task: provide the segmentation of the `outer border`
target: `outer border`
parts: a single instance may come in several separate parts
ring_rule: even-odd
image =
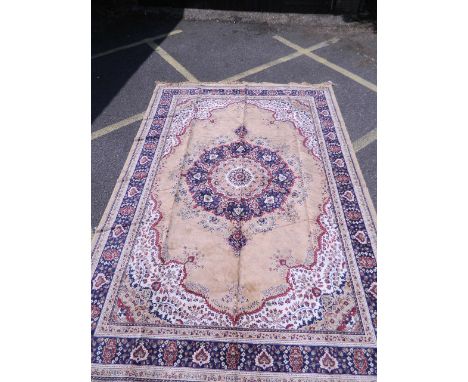
[[[375,228],[377,221],[377,216],[375,207],[371,197],[366,183],[361,170],[348,130],[346,126],[333,90],[333,84],[330,83],[329,89],[334,108],[340,123],[340,126],[343,133],[346,141],[346,145],[350,154],[356,173],[359,178],[361,187],[368,206],[370,211],[371,217]]]
[[[177,381],[184,382],[198,381],[241,382],[269,382],[276,380],[294,382],[372,382],[376,381],[376,376],[350,375],[322,375],[316,374],[312,376],[302,373],[293,373],[247,372],[242,376],[235,370],[225,370],[223,377],[218,378],[219,372],[216,370],[196,369],[194,374],[193,369],[181,368],[171,371],[164,370],[168,368],[155,366],[151,367],[140,367],[141,370],[131,369],[125,372],[119,371],[119,365],[108,365],[100,369],[99,377],[94,377],[92,381],[116,381],[120,380],[124,381],[159,382]],[[154,377],[160,373],[161,376]]]
[[[137,159],[135,155],[144,143],[144,132],[150,127],[154,114],[152,110],[155,104],[156,97],[159,91],[164,86],[157,84],[153,92],[151,99],[137,133],[126,160],[123,166],[120,174],[117,180],[110,198],[93,236],[91,243],[91,249],[93,254],[92,259],[92,272],[93,274],[95,265],[99,259],[95,257],[100,253],[95,249],[101,238],[111,229],[104,224],[107,222],[112,214],[112,208],[117,201],[119,192],[121,189],[125,189],[129,182],[130,178],[125,181],[125,177],[129,169],[135,167]]]

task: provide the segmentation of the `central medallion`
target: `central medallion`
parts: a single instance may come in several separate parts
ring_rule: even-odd
[[[251,182],[253,178],[251,173],[249,171],[242,167],[238,167],[231,171],[226,175],[226,178],[231,185],[238,188],[245,187]]]
[[[249,158],[242,156],[231,158],[227,158],[221,161],[209,171],[207,180],[211,190],[217,194],[225,198],[229,198],[236,201],[240,201],[243,199],[249,199],[260,194],[265,190],[269,183],[271,178],[271,174],[268,168]]]
[[[228,241],[238,252],[246,242],[241,230],[240,223],[273,212],[284,204],[293,186],[295,177],[293,172],[279,154],[267,147],[249,143],[245,138],[247,131],[244,127],[235,133],[241,138],[234,142],[213,147],[205,151],[193,164],[188,170],[185,178],[195,204],[214,215],[223,217],[235,223],[235,229]]]
[[[214,147],[203,153],[187,172],[185,179],[196,205],[218,216],[222,216],[231,221],[246,221],[273,211],[282,206],[290,192],[294,181],[294,175],[284,160],[276,153],[268,148],[240,141]]]

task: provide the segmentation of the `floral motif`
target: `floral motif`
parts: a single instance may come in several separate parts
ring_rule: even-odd
[[[237,344],[230,344],[227,349],[226,354],[226,363],[228,368],[231,369],[237,369],[238,366],[240,361],[241,353]]]
[[[366,357],[364,351],[361,349],[356,349],[355,348],[353,357],[354,365],[360,374],[366,374],[367,372],[368,365]]]
[[[112,261],[116,259],[119,255],[119,252],[115,249],[110,248],[110,249],[107,250],[103,252],[102,256],[104,260],[108,261]]]
[[[361,244],[365,244],[367,243],[367,239],[366,234],[362,231],[358,231],[354,236],[355,239]]]
[[[130,307],[124,304],[120,298],[119,298],[117,302],[117,308],[116,317],[121,320],[127,322],[132,323],[135,321],[132,313]]]
[[[246,237],[244,235],[240,229],[236,229],[234,233],[229,236],[228,241],[230,245],[234,250],[237,256],[238,255],[239,255],[242,248],[246,245],[247,241]]]
[[[301,372],[304,362],[304,358],[301,349],[298,347],[293,347],[290,352],[289,355],[289,363],[293,372]]]
[[[148,357],[149,353],[148,351],[143,344],[139,344],[138,346],[133,349],[130,355],[130,358],[135,361],[137,362],[141,362],[146,360]]]
[[[320,366],[324,369],[330,372],[338,368],[338,362],[329,352],[327,348],[324,353],[320,359]]]
[[[125,231],[121,224],[117,224],[119,225],[116,225],[112,232],[113,236],[113,237],[117,238],[121,236]]]
[[[209,363],[210,361],[210,353],[206,350],[204,345],[203,345],[193,354],[192,361],[200,366],[202,366]]]
[[[111,363],[116,354],[117,348],[117,343],[116,339],[112,338],[107,341],[107,342],[104,348],[102,357],[104,363]]]
[[[248,185],[253,179],[253,177],[251,173],[246,169],[242,167],[238,167],[229,172],[226,176],[228,181],[232,186],[237,187],[244,187]]]
[[[355,201],[354,200],[354,196],[352,192],[348,190],[344,192],[343,197],[349,202]]]
[[[108,283],[108,281],[105,274],[101,273],[99,273],[95,278],[93,284],[93,289],[98,290],[104,285],[107,283]]]
[[[174,341],[169,341],[164,349],[163,358],[167,366],[173,366],[177,359],[178,354],[178,350],[177,343]]]
[[[235,131],[236,135],[237,135],[241,138],[244,138],[247,134],[248,132],[245,126],[244,125],[240,125]]]
[[[375,282],[373,282],[370,287],[369,290],[369,291],[375,299],[376,297],[377,299],[377,283]]]
[[[268,368],[273,366],[273,359],[271,355],[264,349],[262,349],[262,351],[256,356],[255,361],[255,365],[265,370]]]

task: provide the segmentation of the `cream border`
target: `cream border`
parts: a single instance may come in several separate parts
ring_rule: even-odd
[[[376,376],[340,375],[305,373],[264,372],[198,368],[155,366],[121,365],[104,365],[92,364],[92,375],[95,377],[127,377],[181,381],[194,381],[203,382],[207,381],[228,382],[251,382],[255,380],[257,382],[312,382],[316,381],[329,382],[367,382],[376,381]]]

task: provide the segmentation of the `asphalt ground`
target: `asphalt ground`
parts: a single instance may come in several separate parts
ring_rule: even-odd
[[[317,83],[331,81],[335,84],[334,90],[368,188],[375,207],[377,200],[376,187],[377,183],[376,166],[377,145],[376,140],[376,34],[369,28],[328,28],[299,25],[277,25],[207,21],[167,21],[163,23],[150,17],[121,21],[93,33],[92,51],[92,200],[91,223],[93,231],[98,225],[126,159],[141,121],[141,115],[148,106],[156,81],[181,82],[194,79],[203,82],[215,82],[225,80],[280,83],[299,82]],[[327,41],[328,45],[312,51],[311,56],[302,54],[280,63],[274,61],[284,57],[288,57],[302,48],[306,49]],[[170,35],[140,42],[145,39],[170,33]]]

